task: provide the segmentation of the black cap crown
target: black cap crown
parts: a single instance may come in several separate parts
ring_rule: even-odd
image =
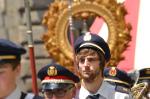
[[[59,79],[66,79],[62,77],[67,77],[65,78],[71,80],[75,83],[78,83],[79,81],[78,75],[77,77],[74,73],[73,73],[64,67],[58,64],[49,64],[45,66],[39,70],[38,75],[38,76],[41,80],[41,81],[45,80],[45,77],[49,77],[50,79],[47,80],[56,79],[54,78]]]
[[[75,53],[77,53],[83,48],[91,48],[97,51],[98,50],[102,52],[104,54],[106,61],[110,61],[109,60],[111,56],[110,53],[110,51],[108,44],[104,41],[104,39],[99,36],[95,34],[93,34],[89,32],[88,32],[84,35],[79,36],[75,42],[74,47]]]
[[[25,54],[26,52],[26,50],[21,46],[16,44],[9,40],[4,39],[0,39],[0,59],[1,61],[7,59],[15,59],[21,56],[21,54]]]
[[[104,71],[104,76],[106,81],[116,82],[117,83],[124,84],[128,86],[131,86],[133,84],[133,80],[131,78],[128,74],[129,73],[124,72],[126,71],[121,70],[116,67],[107,67],[109,68],[105,68]]]
[[[144,69],[140,69],[139,72],[139,81],[146,80],[150,82],[150,68],[142,68]]]
[[[38,79],[39,77],[42,82],[42,89],[45,90],[52,90],[66,88],[70,86],[73,86],[74,84],[79,82],[80,81],[78,76],[77,76],[73,73],[64,67],[60,65],[56,64],[49,64],[45,66],[39,70],[38,75]]]

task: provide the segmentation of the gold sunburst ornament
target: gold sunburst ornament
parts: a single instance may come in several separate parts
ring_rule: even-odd
[[[108,34],[108,39],[107,41],[109,45],[111,52],[111,56],[112,56],[108,65],[109,66],[117,66],[117,65],[120,61],[124,59],[124,56],[122,56],[123,51],[128,47],[128,44],[131,39],[130,32],[131,28],[130,24],[125,22],[125,16],[127,13],[123,4],[119,3],[119,4],[114,0],[73,0],[72,3],[71,14],[73,19],[80,20],[84,20],[86,16],[86,18],[91,17],[95,17],[97,16],[103,18],[106,23],[107,24],[109,33]],[[73,60],[74,60],[72,47],[69,41],[68,35],[69,19],[68,21],[69,16],[68,11],[68,1],[66,0],[55,0],[49,7],[49,9],[45,12],[43,20],[42,24],[43,23],[48,29],[48,31],[44,34],[42,39],[43,39],[46,49],[52,58],[53,58],[60,64],[68,67],[69,68],[73,68]]]

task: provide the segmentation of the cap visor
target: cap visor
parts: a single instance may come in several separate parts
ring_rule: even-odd
[[[43,83],[42,85],[42,89],[45,90],[51,90],[64,89],[70,88],[74,85],[73,84],[65,83]]]

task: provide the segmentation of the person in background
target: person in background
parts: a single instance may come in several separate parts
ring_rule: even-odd
[[[117,99],[121,99],[125,97],[126,97],[125,99],[133,99],[132,98],[131,88],[134,83],[134,79],[133,81],[130,76],[129,76],[127,72],[124,71],[119,69],[116,67],[108,67],[104,69],[104,81],[105,81],[113,85],[114,87],[115,85],[115,98]]]
[[[81,76],[81,88],[79,89],[79,93],[77,97],[79,97],[79,99],[116,99],[115,96],[115,87],[107,82],[104,81],[103,78],[104,80],[103,72],[104,68],[109,61],[111,57],[111,55],[109,47],[107,43],[107,42],[104,41],[104,39],[97,35],[89,32],[88,32],[83,35],[79,36],[76,40],[74,45],[75,59],[76,57],[77,71],[78,71],[80,76]]]
[[[16,82],[18,77],[19,77],[21,69],[21,55],[26,53],[26,50],[22,47],[21,46],[16,44],[9,40],[4,39],[0,39],[0,99],[43,99],[39,96],[36,96],[33,94],[26,93],[22,92],[18,86],[17,86]]]
[[[139,72],[139,78],[137,83],[139,84],[140,83],[144,83],[146,87],[145,88],[143,93],[143,97],[141,98],[146,99],[150,99],[150,68],[142,68],[144,69],[140,69]]]
[[[49,64],[40,69],[38,73],[38,77],[41,81],[42,87],[42,92],[44,96],[45,99],[72,99],[74,98],[76,93],[76,89],[75,84],[79,82],[80,80],[78,76],[77,76],[73,73],[64,67],[60,65],[56,64]]]

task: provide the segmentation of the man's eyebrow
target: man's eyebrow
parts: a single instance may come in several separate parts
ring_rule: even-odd
[[[0,65],[0,68],[6,68],[6,66]]]
[[[0,68],[8,68],[9,66],[5,64],[0,64]]]

